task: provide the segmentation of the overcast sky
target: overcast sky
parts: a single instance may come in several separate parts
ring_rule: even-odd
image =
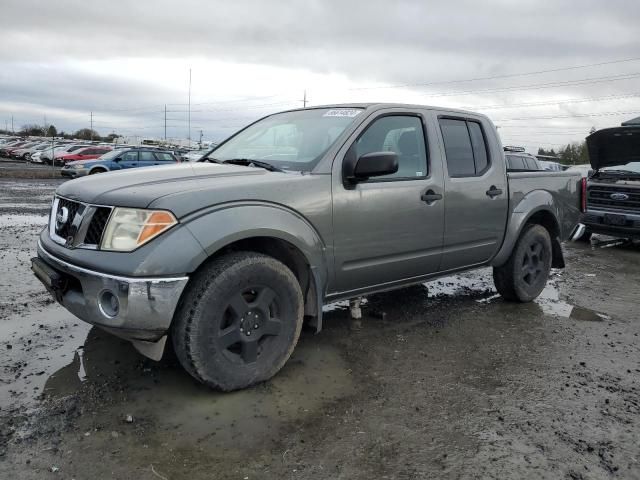
[[[338,102],[393,101],[468,108],[488,114],[498,126],[504,143],[524,145],[530,151],[582,140],[590,128],[610,126],[640,114],[640,2],[619,0],[600,1],[504,0],[427,2],[423,0],[242,0],[228,1],[154,0],[66,1],[3,0],[0,6],[0,127],[14,118],[14,127],[47,121],[68,132],[89,126],[92,111],[95,129],[104,135],[112,132],[153,137],[164,136],[164,108],[167,104],[167,137],[187,137],[188,69],[192,70],[191,138],[198,138],[202,128],[205,139],[220,140],[249,121],[274,111],[301,106],[305,88],[310,105]]]

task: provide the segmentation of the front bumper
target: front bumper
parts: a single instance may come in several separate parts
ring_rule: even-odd
[[[604,211],[592,209],[588,209],[582,216],[581,221],[590,232],[602,234],[616,237],[640,239],[640,214],[633,214],[624,212],[612,211]]]
[[[38,246],[38,260],[45,263],[44,270],[48,267],[60,276],[60,281],[51,282],[37,265],[36,258],[31,268],[58,302],[73,314],[84,321],[102,328],[119,337],[131,341],[138,350],[149,357],[157,360],[161,357],[167,333],[180,297],[188,281],[188,276],[172,277],[152,277],[146,278],[115,276],[83,268],[64,261],[45,250],[39,241]]]
[[[87,175],[88,172],[87,169],[68,169],[62,168],[60,171],[61,175],[66,177],[75,178]]]

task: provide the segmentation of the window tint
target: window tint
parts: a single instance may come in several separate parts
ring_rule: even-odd
[[[476,174],[482,174],[488,166],[488,161],[487,150],[484,138],[480,124],[476,122],[467,122],[472,144],[476,170]]]
[[[144,162],[151,162],[155,161],[155,158],[153,152],[147,151],[140,151],[139,154],[139,161]]]
[[[138,151],[130,151],[125,153],[122,156],[122,160],[126,162],[137,162]]]
[[[174,160],[173,156],[169,153],[163,152],[156,152],[155,154],[156,158],[160,161],[173,162]]]
[[[356,152],[357,158],[368,153],[386,151],[395,152],[398,156],[399,167],[397,172],[393,174],[379,177],[376,179],[399,178],[412,178],[423,177],[427,175],[427,162],[423,128],[420,118],[413,116],[402,116],[385,116],[373,122],[356,142]]]
[[[448,169],[450,177],[462,177],[475,175],[475,168],[472,145],[466,121],[462,120],[450,119],[440,119],[440,125],[444,141]]]
[[[507,165],[508,169],[513,170],[522,170],[526,169],[526,168],[523,157],[512,155],[507,155]]]

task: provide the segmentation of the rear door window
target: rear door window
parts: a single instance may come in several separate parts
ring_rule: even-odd
[[[124,153],[122,156],[122,160],[125,162],[137,162],[138,158],[138,152],[136,151],[131,151]]]
[[[173,162],[175,161],[173,157],[170,153],[162,152],[156,152],[155,155],[158,161]]]
[[[486,144],[482,128],[479,122],[464,119],[450,118],[440,118],[439,122],[444,142],[449,177],[466,177],[482,175],[489,167],[490,163]]]
[[[142,162],[153,162],[156,160],[154,156],[153,152],[147,151],[140,151],[139,154],[139,161]]]

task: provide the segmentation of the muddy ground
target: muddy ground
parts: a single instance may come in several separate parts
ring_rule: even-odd
[[[350,332],[344,305],[329,306],[322,334],[304,333],[292,359],[271,382],[240,392],[222,395],[199,386],[170,359],[157,363],[142,358],[131,346],[81,322],[51,302],[28,268],[57,181],[0,181],[0,478],[5,479],[131,479],[264,479],[563,478],[577,479],[640,478],[640,323],[638,318],[640,245],[566,245],[567,269],[555,272],[547,289],[536,303],[521,305],[505,303],[494,292],[489,270],[452,277],[418,287],[368,298],[362,331]]]

